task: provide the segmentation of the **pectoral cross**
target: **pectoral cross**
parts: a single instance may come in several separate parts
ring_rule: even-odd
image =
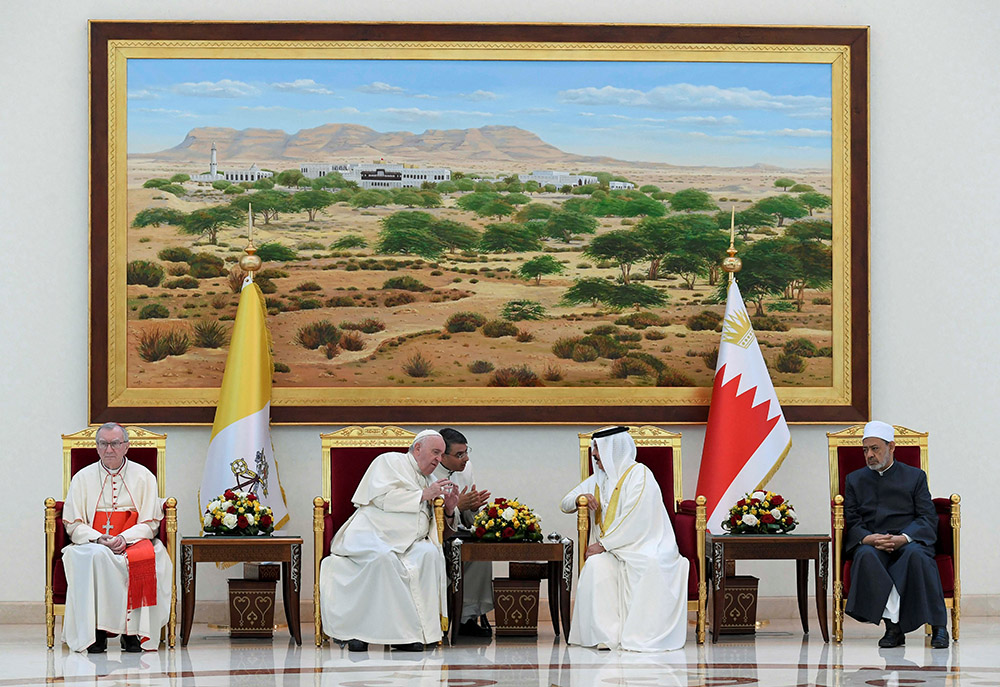
[[[108,514],[105,525],[102,528],[107,536],[110,536],[110,531],[114,528],[110,521],[110,517]]]

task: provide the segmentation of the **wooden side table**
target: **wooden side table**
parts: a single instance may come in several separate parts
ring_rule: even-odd
[[[804,633],[808,635],[807,603],[808,561],[815,560],[816,588],[816,604],[821,632],[825,642],[829,642],[826,601],[829,560],[829,547],[831,539],[829,535],[807,534],[739,535],[708,535],[708,546],[711,553],[714,589],[712,617],[712,642],[717,642],[720,631],[726,591],[726,570],[728,561],[747,560],[796,560],[797,597],[800,619]]]
[[[569,538],[558,536],[557,538],[539,542],[518,542],[514,543],[482,542],[455,538],[446,542],[446,562],[449,579],[449,612],[452,645],[456,642],[463,603],[463,563],[473,561],[545,561],[549,563],[548,578],[548,591],[550,612],[555,633],[559,636],[559,619],[561,611],[564,636],[568,637],[570,629],[570,595],[572,583],[573,555],[573,542]]]
[[[196,584],[196,564],[203,562],[224,562],[239,563],[269,561],[281,562],[282,592],[286,618],[290,633],[298,645],[301,645],[300,610],[301,568],[301,550],[303,541],[301,537],[281,536],[228,537],[224,536],[182,537],[180,544],[181,549],[182,591],[181,645],[186,646],[189,640],[195,610]]]

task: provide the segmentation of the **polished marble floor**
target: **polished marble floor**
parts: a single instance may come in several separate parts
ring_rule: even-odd
[[[932,650],[921,631],[909,634],[905,648],[877,649],[878,628],[848,622],[843,644],[825,644],[816,629],[804,637],[797,620],[774,620],[754,637],[722,637],[718,643],[697,646],[691,638],[683,651],[655,654],[633,654],[568,647],[552,633],[551,626],[541,628],[539,638],[461,639],[456,646],[441,646],[420,654],[395,653],[376,645],[365,654],[353,654],[335,645],[317,649],[303,627],[303,646],[297,646],[279,630],[273,640],[230,640],[225,632],[195,624],[188,647],[143,654],[121,654],[116,647],[99,656],[71,653],[62,645],[51,651],[45,648],[44,625],[0,625],[0,687],[43,685],[160,686],[374,687],[601,686],[635,685],[644,687],[685,685],[710,687],[736,685],[796,686],[801,685],[871,685],[879,687],[915,687],[921,685],[1000,685],[1000,618],[963,618],[961,641],[944,650]]]

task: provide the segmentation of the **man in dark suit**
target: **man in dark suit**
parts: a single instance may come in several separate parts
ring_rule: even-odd
[[[927,485],[926,475],[922,470],[894,461],[894,428],[887,423],[874,421],[866,424],[862,443],[867,467],[852,472],[846,477],[844,551],[853,561],[846,613],[857,620],[877,624],[883,619],[887,630],[879,642],[880,647],[895,647],[904,644],[905,634],[928,622],[933,626],[932,648],[946,648],[949,642],[946,625],[946,612],[940,578],[934,558],[934,546],[937,536],[937,516]]]

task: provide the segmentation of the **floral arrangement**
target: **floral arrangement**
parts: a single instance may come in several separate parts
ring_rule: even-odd
[[[209,503],[203,517],[204,531],[211,534],[237,536],[251,536],[261,534],[270,534],[274,529],[272,509],[261,504],[256,494],[229,489]]]
[[[514,499],[496,498],[493,503],[482,508],[475,516],[473,524],[475,538],[484,541],[504,541],[517,542],[524,541],[533,542],[542,540],[540,520],[530,508]]]
[[[778,534],[791,532],[798,525],[798,519],[792,505],[779,494],[772,492],[755,491],[751,494],[747,494],[730,509],[728,518],[721,523],[723,528],[732,534]]]

